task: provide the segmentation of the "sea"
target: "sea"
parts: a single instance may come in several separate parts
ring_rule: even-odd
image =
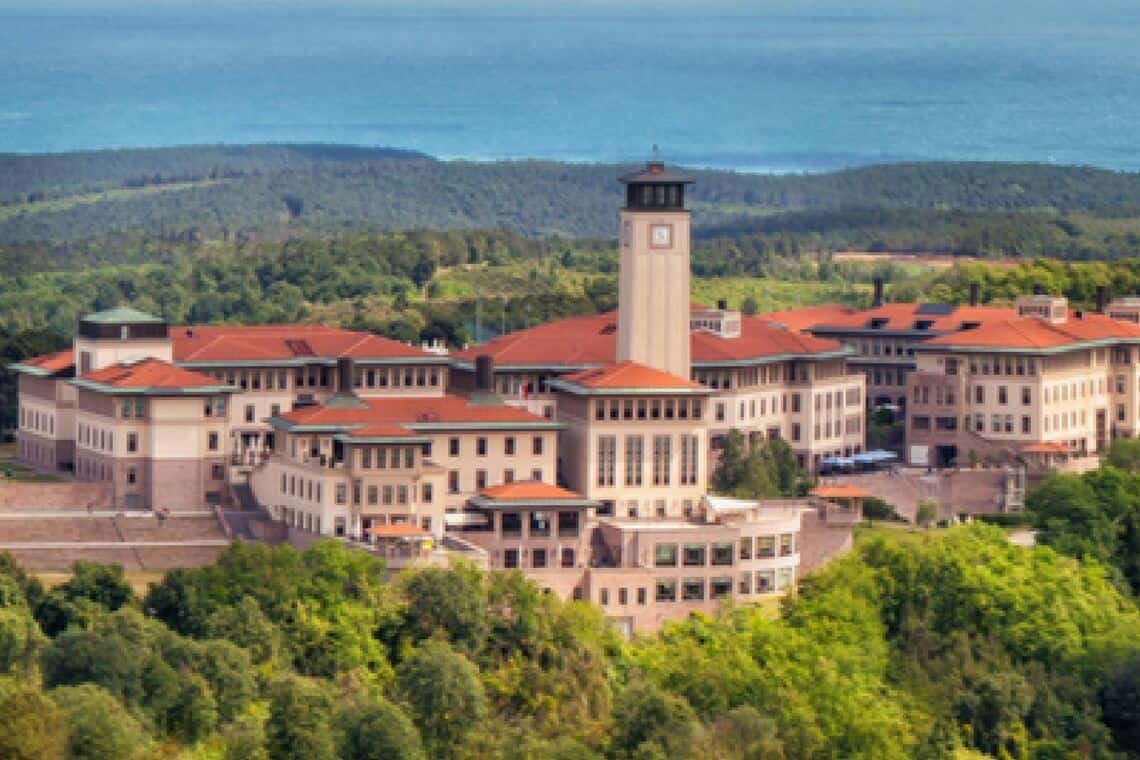
[[[886,162],[935,160],[1028,161],[1140,171],[1140,2],[1119,0],[902,0],[755,2],[612,0],[605,2],[419,3],[138,0],[134,2],[0,0],[0,152],[26,153],[195,144],[275,142],[319,142],[409,148],[447,159],[551,159],[581,162],[629,162],[657,153],[671,163],[759,172],[814,172]]]

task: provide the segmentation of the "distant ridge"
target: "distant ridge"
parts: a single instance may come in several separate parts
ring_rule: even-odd
[[[529,160],[496,162],[442,161],[414,151],[344,145],[284,144],[198,146],[53,154],[0,154],[0,243],[79,240],[109,235],[145,235],[168,239],[198,239],[248,234],[275,237],[333,233],[356,227],[391,229],[504,229],[535,237],[610,237],[614,229],[613,209],[620,200],[615,178],[626,166]],[[838,212],[908,210],[928,211],[1086,213],[1101,216],[1133,215],[1140,206],[1140,174],[1039,164],[933,162],[877,165],[822,174],[766,175],[700,170],[691,196],[699,235],[769,230],[786,224],[773,218],[779,211],[829,215]]]

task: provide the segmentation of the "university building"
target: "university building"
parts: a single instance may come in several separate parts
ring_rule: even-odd
[[[621,179],[627,191],[620,215],[620,279],[618,312],[559,321],[506,335],[448,356],[371,335],[319,326],[170,326],[160,319],[122,307],[83,318],[72,350],[20,362],[19,456],[35,467],[88,481],[113,482],[117,507],[188,510],[252,499],[295,537],[330,535],[373,545],[397,564],[438,557],[443,549],[459,547],[495,568],[518,568],[560,595],[594,600],[629,629],[651,627],[694,610],[714,611],[729,596],[746,599],[793,589],[799,572],[804,514],[817,514],[818,502],[744,502],[709,496],[708,482],[723,436],[738,428],[754,442],[782,438],[809,471],[824,457],[858,453],[864,447],[865,379],[846,365],[850,350],[839,343],[727,308],[691,306],[689,215],[684,198],[690,178],[654,163]]]

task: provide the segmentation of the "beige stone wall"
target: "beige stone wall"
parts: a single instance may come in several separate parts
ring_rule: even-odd
[[[34,512],[44,510],[84,509],[89,505],[97,509],[105,509],[113,506],[113,490],[110,483],[19,483],[0,481],[0,511],[11,512]]]
[[[704,418],[668,419],[663,412],[660,418],[638,419],[636,409],[639,404],[671,404],[690,403],[695,399],[658,397],[649,398],[591,397],[563,403],[561,414],[569,429],[562,437],[563,472],[570,488],[596,501],[613,502],[617,516],[647,518],[659,516],[679,517],[694,510],[707,489],[708,473],[708,449],[707,426]],[[695,482],[682,482],[683,435],[695,439],[696,453]],[[668,478],[655,483],[655,441],[659,436],[668,439],[668,466],[660,472]],[[612,482],[608,470],[602,478],[600,453],[603,445],[608,447],[611,440],[613,444]],[[627,467],[631,452],[637,452],[630,439],[640,440],[640,484],[634,475],[637,466]],[[612,403],[618,403],[621,419],[612,419],[608,411]],[[635,405],[634,419],[625,419],[626,402]],[[596,410],[599,404],[606,411],[604,419],[597,419]],[[702,413],[707,403],[706,399],[698,398]]]
[[[689,319],[690,315],[690,216],[688,211],[623,211],[621,215],[622,232],[620,249],[619,300],[617,361],[630,360],[683,377],[689,377],[690,365]],[[651,237],[653,228],[658,226],[671,228],[670,243],[664,246],[655,246]]]
[[[143,359],[151,357],[169,362],[173,361],[172,343],[169,338],[140,339],[134,338],[128,340],[102,339],[94,339],[77,336],[73,343],[77,375],[103,368],[120,362]],[[84,369],[86,363],[90,364]]]

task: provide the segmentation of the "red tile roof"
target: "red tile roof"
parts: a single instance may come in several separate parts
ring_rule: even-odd
[[[118,363],[85,374],[80,379],[88,383],[93,383],[113,388],[126,389],[170,389],[191,390],[197,388],[217,388],[220,382],[213,377],[197,372],[181,368],[167,362],[154,358],[147,358],[136,362]]]
[[[376,537],[389,538],[429,538],[431,533],[412,524],[408,523],[402,523],[398,524],[373,525],[368,529],[368,533]]]
[[[282,414],[281,418],[294,425],[319,426],[345,426],[390,427],[421,423],[454,423],[459,424],[482,423],[550,423],[550,421],[518,408],[506,405],[486,405],[470,404],[466,398],[452,395],[440,397],[410,398],[376,398],[362,399],[365,405],[359,408],[335,407],[316,405],[293,410]]]
[[[565,376],[562,380],[585,388],[602,390],[607,389],[681,389],[704,390],[704,385],[630,360],[601,367],[582,371]]]
[[[810,491],[810,495],[816,496],[822,498],[870,498],[874,495],[858,487],[845,485],[821,485],[814,488]]]
[[[414,437],[416,434],[412,431],[397,425],[374,424],[356,428],[348,432],[348,435],[353,438],[387,438]]]
[[[1070,315],[1066,322],[1054,324],[1035,317],[1025,317],[1007,316],[1003,319],[987,322],[974,329],[936,337],[926,342],[926,346],[940,346],[1023,349],[1054,349],[1086,342],[1116,339],[1140,339],[1140,325],[1110,318],[1102,314],[1086,313],[1080,318]]]
[[[743,361],[767,356],[824,354],[841,350],[840,344],[832,340],[819,338],[791,329],[773,326],[767,318],[741,316],[741,335],[736,338],[722,338],[709,332],[699,331],[691,333],[691,358],[694,363],[713,364],[723,361]]]
[[[837,320],[842,320],[857,312],[853,308],[836,304],[824,304],[795,309],[770,312],[756,315],[760,318],[769,322],[781,325],[789,330],[802,331],[820,324],[830,324]]]
[[[535,481],[517,481],[517,482],[489,487],[482,490],[479,495],[488,499],[500,501],[568,500],[583,500],[584,496],[576,492],[551,484]]]
[[[877,330],[914,330],[916,322],[927,321],[931,323],[927,329],[936,332],[959,330],[964,322],[979,322],[983,324],[1007,319],[1015,315],[1015,311],[1009,307],[975,306],[955,306],[948,314],[922,313],[924,307],[933,306],[922,303],[907,302],[903,303],[889,303],[882,306],[853,312],[845,316],[837,315],[817,324],[815,328],[869,329],[873,319],[885,320]]]
[[[273,325],[251,326],[212,325],[174,327],[170,328],[175,361],[183,362],[270,361],[309,357],[327,358],[350,357],[357,359],[402,357],[417,358],[432,356],[418,348],[375,335],[319,325]]]
[[[74,367],[74,355],[73,350],[71,348],[52,353],[25,359],[20,364],[38,368],[52,374],[62,372]]]
[[[1036,442],[1038,443],[1029,444],[1023,447],[1022,451],[1028,453],[1072,453],[1072,448],[1069,444],[1060,442]]]
[[[499,366],[580,367],[607,365],[615,361],[617,350],[617,312],[608,312],[591,316],[568,318],[507,334],[456,353],[453,357],[461,361],[473,362],[478,355],[490,354]],[[722,361],[742,361],[784,354],[813,354],[840,350],[838,343],[774,325],[764,316],[741,317],[741,336],[734,338],[723,338],[706,331],[692,331],[691,336],[691,358],[694,363],[714,363]]]

